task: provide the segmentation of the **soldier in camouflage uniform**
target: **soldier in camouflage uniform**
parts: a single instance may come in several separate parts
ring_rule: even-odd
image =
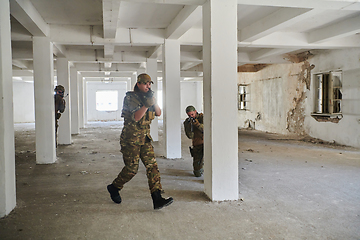
[[[198,113],[194,107],[190,105],[186,108],[186,112],[188,117],[184,122],[184,128],[186,135],[189,139],[192,139],[192,143],[193,147],[190,147],[190,152],[193,159],[193,172],[196,177],[201,177],[203,173],[203,167],[204,163],[203,158],[203,121],[203,113]]]
[[[125,165],[119,174],[107,188],[111,198],[116,203],[121,203],[121,198],[119,192],[127,182],[131,180],[137,173],[139,165],[139,160],[140,158],[146,168],[146,172],[150,191],[153,201],[154,209],[159,209],[165,206],[169,205],[173,202],[173,198],[162,198],[161,193],[162,187],[160,181],[160,175],[152,144],[151,145],[152,138],[150,135],[150,123],[155,117],[161,115],[161,110],[155,101],[155,97],[153,96],[153,92],[150,88],[152,83],[150,76],[146,74],[140,74],[137,79],[137,82],[134,88],[134,91],[127,92],[124,101],[122,112],[122,116],[124,119],[124,126],[120,138],[121,151],[123,155],[123,159]]]
[[[66,105],[66,103],[64,99],[63,100],[64,96],[65,88],[61,85],[59,85],[54,88],[55,93],[54,97],[55,105],[55,130],[56,148],[57,146],[57,133],[58,125],[59,127],[58,121],[61,116],[61,113],[63,113],[65,109]]]

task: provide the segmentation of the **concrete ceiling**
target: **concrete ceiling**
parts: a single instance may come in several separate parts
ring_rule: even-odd
[[[202,5],[206,0],[43,0],[10,0],[13,64],[14,76],[25,76],[32,73],[32,36],[48,36],[54,44],[55,61],[57,57],[66,57],[82,74],[102,76],[104,71],[122,72],[122,77],[130,76],[135,71],[142,71],[147,58],[157,58],[159,63],[158,68],[161,72],[161,45],[165,39],[178,39],[181,44],[181,75],[198,77],[202,69]],[[360,0],[237,0],[238,23],[238,65],[251,64],[267,64],[287,62],[286,54],[293,54],[311,50],[317,51],[360,47]],[[112,63],[110,68],[105,68],[104,63]]]

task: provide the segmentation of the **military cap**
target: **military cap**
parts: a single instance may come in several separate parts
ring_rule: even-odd
[[[152,81],[150,76],[148,74],[144,73],[143,73],[139,75],[138,74],[137,81],[138,83],[142,83],[145,84],[149,82],[151,82],[153,85],[153,81]]]
[[[186,113],[194,111],[196,111],[195,107],[191,105],[190,105],[186,107]]]
[[[58,85],[55,87],[55,91],[59,91],[59,90],[63,92],[65,92],[65,88],[61,85]]]

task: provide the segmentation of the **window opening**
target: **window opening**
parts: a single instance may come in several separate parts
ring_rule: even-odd
[[[342,77],[341,72],[329,72],[327,73],[323,73],[315,75],[316,86],[315,113],[322,114],[341,114],[342,88]]]
[[[249,110],[249,86],[247,85],[239,84],[238,87],[238,109],[241,110]]]
[[[316,74],[314,78],[315,82],[315,107],[314,111],[311,115],[318,121],[328,121],[336,123],[342,118],[342,72],[338,71],[339,72],[329,72]]]
[[[96,110],[99,111],[117,111],[118,109],[118,91],[114,90],[104,90],[100,91],[96,91]]]

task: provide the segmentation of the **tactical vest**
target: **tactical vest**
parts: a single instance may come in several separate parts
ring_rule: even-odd
[[[120,138],[120,142],[125,141],[129,144],[143,145],[147,138],[152,141],[150,134],[150,126],[151,122],[155,117],[155,110],[154,106],[150,107],[139,121],[135,121],[134,115],[136,111],[138,111],[143,105],[140,100],[136,92],[127,92],[125,97],[121,116],[124,118],[124,126]]]
[[[201,130],[194,126],[193,127],[193,131],[191,131],[191,125],[188,117],[184,122],[184,129],[186,134],[188,138],[192,139],[192,144],[193,146],[197,146],[203,144],[204,140],[203,139],[203,114],[199,112],[195,118],[196,119],[197,119],[201,125]]]

